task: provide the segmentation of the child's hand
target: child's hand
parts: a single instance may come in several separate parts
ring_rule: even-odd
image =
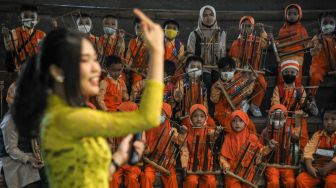
[[[183,124],[180,128],[180,129],[179,133],[184,135],[185,134],[188,132],[188,128],[184,125]]]
[[[316,55],[321,51],[322,47],[322,46],[319,41],[318,37],[314,37],[311,42],[311,46],[314,47],[310,49],[310,52],[312,56]]]
[[[276,140],[272,139],[271,139],[268,144],[269,147],[273,150],[278,144],[278,142]]]
[[[325,167],[317,169],[318,174],[323,177],[325,177],[329,174],[329,170],[326,168]]]
[[[223,156],[220,156],[220,166],[223,170],[224,174],[225,173],[230,170],[230,164],[228,163],[227,162]]]
[[[164,42],[163,44],[164,38],[164,34],[162,29],[160,25],[155,23],[141,11],[138,9],[134,9],[134,13],[138,16],[141,21],[141,25],[143,32],[143,36],[146,46],[146,48],[147,46],[151,52],[156,51],[163,54],[164,52]]]
[[[311,165],[306,165],[307,171],[309,174],[315,178],[318,178],[319,170],[315,168]]]

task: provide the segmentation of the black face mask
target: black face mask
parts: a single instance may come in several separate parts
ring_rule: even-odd
[[[294,82],[296,78],[296,76],[294,75],[284,75],[283,77],[284,81],[286,84],[290,84]]]

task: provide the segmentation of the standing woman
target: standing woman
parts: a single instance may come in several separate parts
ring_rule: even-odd
[[[87,101],[85,96],[96,95],[99,90],[99,80],[101,69],[97,60],[97,55],[90,41],[78,33],[60,29],[50,32],[44,42],[37,63],[28,65],[22,73],[18,83],[17,93],[12,110],[13,119],[17,125],[24,125],[27,132],[38,130],[41,123],[41,141],[50,187],[83,187],[88,188],[95,187],[108,188],[108,172],[111,161],[111,155],[108,145],[103,137],[118,137],[137,132],[154,127],[159,124],[163,94],[163,57],[164,53],[163,42],[163,32],[160,26],[154,23],[137,8],[134,12],[141,20],[146,45],[150,49],[149,76],[139,110],[134,112],[126,112],[110,113],[97,111],[84,107]],[[127,155],[118,155],[124,158],[117,161],[124,161],[128,159]],[[122,165],[116,161],[112,161],[115,167]]]

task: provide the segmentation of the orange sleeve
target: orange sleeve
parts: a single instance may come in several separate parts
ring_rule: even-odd
[[[142,85],[145,85],[142,83],[146,81],[143,80],[141,80],[139,81],[133,85],[132,86],[131,96],[130,99],[131,101],[135,101],[138,96],[140,96],[141,93],[143,88],[142,89]]]
[[[126,59],[125,57],[126,61],[126,65],[130,66],[132,65],[133,57],[132,59],[133,53],[133,51],[135,47],[134,45],[135,43],[135,39],[131,39],[128,45],[128,48],[126,54]]]
[[[313,155],[315,152],[318,146],[318,144],[320,137],[320,132],[316,132],[309,141],[304,149],[304,155],[303,153],[304,159],[313,159]]]
[[[265,31],[261,33],[261,47],[262,49],[266,49],[268,45],[267,42],[267,38],[268,36],[266,32]]]
[[[121,79],[122,88],[121,86],[122,92],[122,97],[123,101],[128,101],[130,99],[127,89],[127,87],[124,81],[122,80]]]
[[[99,93],[98,94],[96,98],[97,98],[97,101],[99,105],[102,109],[102,110],[107,111],[108,111],[108,110],[104,101],[104,99],[108,85],[108,84],[105,80],[101,80],[100,85]]]
[[[317,79],[322,81],[324,76],[327,71],[325,70],[328,70],[328,65],[327,67],[326,61],[321,51],[318,55],[314,55],[312,58],[312,63],[309,71],[310,77],[315,77]]]
[[[189,150],[187,144],[187,142],[184,142],[186,143],[182,146],[181,151],[180,160],[181,158],[181,166],[182,168],[186,168],[188,167],[189,157]]]
[[[300,30],[301,36],[304,38],[308,38],[309,37],[308,33],[306,29],[303,25],[301,25]]]
[[[121,38],[118,43],[119,43],[118,46],[119,50],[117,51],[119,52],[118,55],[123,59],[124,59],[125,49],[125,42],[124,38],[120,37]]]
[[[280,98],[278,86],[276,86],[273,91],[273,94],[271,100],[271,106],[275,104],[280,104]]]
[[[239,58],[240,56],[240,49],[239,45],[240,39],[236,39],[235,42],[234,40],[229,51],[229,56],[236,58]]]

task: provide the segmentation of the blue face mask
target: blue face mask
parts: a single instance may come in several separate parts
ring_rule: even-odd
[[[104,33],[109,35],[113,35],[116,31],[116,29],[111,27],[103,27]]]

